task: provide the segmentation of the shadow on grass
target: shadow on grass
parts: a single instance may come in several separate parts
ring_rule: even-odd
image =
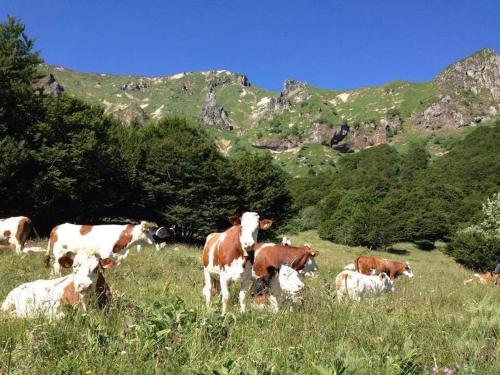
[[[405,255],[409,253],[409,251],[405,249],[401,248],[394,247],[390,247],[386,249],[387,252],[393,254],[401,255]]]

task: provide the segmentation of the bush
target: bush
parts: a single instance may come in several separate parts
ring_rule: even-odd
[[[500,238],[494,236],[490,237],[486,237],[476,232],[471,232],[461,231],[454,236],[452,242],[447,246],[446,253],[453,257],[457,262],[469,268],[479,271],[492,271],[500,259]]]
[[[477,223],[458,231],[453,238],[452,242],[448,246],[446,252],[454,258],[458,262],[472,269],[483,271],[490,271],[494,269],[496,265],[500,260],[500,193],[496,193],[483,204],[482,214]]]

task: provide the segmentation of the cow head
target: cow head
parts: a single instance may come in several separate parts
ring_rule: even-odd
[[[382,272],[377,276],[380,280],[382,287],[382,291],[385,292],[393,292],[394,290],[393,282],[388,275],[384,272]]]
[[[240,241],[242,249],[245,251],[249,251],[253,249],[253,247],[257,241],[258,231],[259,229],[266,230],[270,228],[272,224],[272,220],[264,219],[260,221],[258,213],[252,212],[245,212],[241,217],[237,216],[233,216],[229,217],[229,220],[232,225],[241,225]]]
[[[75,255],[70,252],[58,259],[59,263],[65,268],[73,267],[74,283],[76,292],[82,293],[88,290],[91,286],[96,284],[100,269],[107,269],[112,267],[115,265],[115,261],[110,258],[100,259],[97,255],[93,254],[78,253]]]
[[[309,255],[307,261],[304,266],[300,271],[300,274],[303,274],[310,277],[314,275],[315,272],[317,272],[318,268],[315,258],[319,253],[319,251],[313,250],[308,244],[303,245],[307,248],[308,254]]]
[[[291,267],[286,265],[282,265],[279,270],[278,277],[279,285],[281,290],[289,297],[296,302],[298,299],[298,293],[303,289],[304,285],[302,281],[300,280],[298,272]]]
[[[404,275],[410,278],[412,278],[414,275],[411,267],[409,263],[410,262],[406,262],[404,269],[403,274]]]
[[[175,231],[173,227],[168,228],[163,226],[162,227],[156,228],[151,228],[148,233],[148,237],[151,241],[153,244],[157,244],[168,241],[170,239],[175,235]]]

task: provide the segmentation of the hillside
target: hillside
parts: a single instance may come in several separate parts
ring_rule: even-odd
[[[224,71],[188,72],[162,77],[120,76],[116,75],[83,73],[49,65],[42,65],[40,69],[46,75],[42,83],[46,91],[56,94],[63,92],[103,107],[106,113],[121,119],[125,123],[155,121],[167,116],[179,116],[205,126],[217,141],[220,149],[225,155],[243,149],[259,149],[270,150],[277,162],[294,176],[334,168],[334,162],[342,153],[356,151],[379,144],[390,143],[400,144],[412,139],[452,136],[464,128],[482,123],[497,116],[500,109],[500,58],[493,50],[483,49],[451,65],[429,82],[417,83],[394,81],[381,86],[339,91],[316,88],[304,82],[286,79],[282,93],[270,92],[252,85],[246,75]],[[431,152],[438,154],[446,150],[431,146]]]

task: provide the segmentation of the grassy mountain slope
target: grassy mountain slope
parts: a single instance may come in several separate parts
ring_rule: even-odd
[[[103,107],[106,113],[121,119],[126,123],[156,121],[165,116],[179,116],[204,125],[217,141],[223,153],[228,154],[244,149],[256,151],[252,144],[273,151],[273,157],[294,176],[335,168],[332,162],[342,155],[329,142],[339,124],[349,124],[349,132],[338,148],[342,151],[355,151],[382,143],[404,143],[415,138],[426,140],[436,132],[453,135],[462,128],[495,117],[500,110],[499,58],[493,50],[482,50],[448,67],[431,82],[417,83],[394,81],[378,87],[367,87],[344,91],[320,89],[303,82],[286,80],[282,93],[275,93],[253,86],[244,75],[225,71],[194,72],[162,77],[147,77],[84,73],[48,65],[41,66],[41,73],[51,73],[64,88],[66,93]],[[219,125],[224,116],[233,130],[223,130]],[[438,146],[430,148],[431,152],[438,154],[444,151]]]

